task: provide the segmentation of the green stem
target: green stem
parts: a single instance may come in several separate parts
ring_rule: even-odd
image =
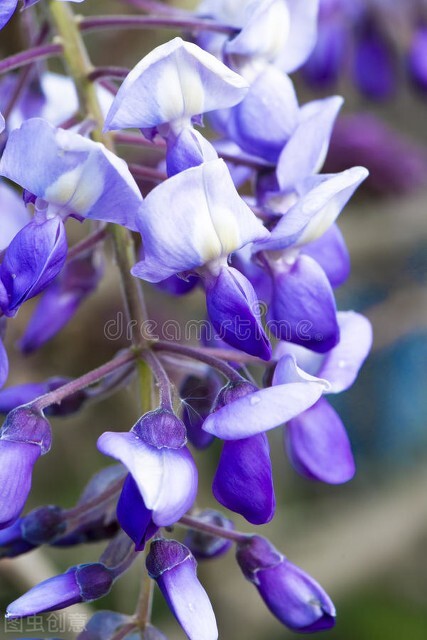
[[[64,58],[75,84],[79,98],[80,106],[85,117],[89,117],[95,120],[97,126],[92,135],[95,140],[103,143],[109,150],[114,151],[114,146],[112,136],[102,131],[104,119],[98,100],[95,85],[90,79],[90,75],[94,68],[89,57],[72,9],[69,4],[55,0],[49,0],[49,9],[63,46]],[[131,233],[126,229],[118,225],[110,224],[109,229],[113,239],[117,264],[120,272],[125,304],[133,345],[138,348],[149,346],[149,337],[144,333],[147,317],[146,310],[141,288],[137,280],[131,275],[130,270],[136,261],[135,249]],[[149,382],[146,370],[140,381],[140,388]],[[143,411],[148,411],[152,406],[146,406],[144,401]],[[152,395],[145,393],[145,400]]]
[[[154,584],[154,580],[149,575],[144,565],[144,568],[141,585],[140,592],[136,609],[134,616],[139,629],[144,630],[150,622],[152,609]]]

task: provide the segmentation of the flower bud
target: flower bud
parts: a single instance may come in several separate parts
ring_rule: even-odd
[[[132,432],[146,444],[154,447],[158,449],[168,448],[173,449],[178,449],[184,446],[187,442],[185,425],[173,412],[162,408],[147,413],[139,419],[132,429]]]
[[[259,390],[256,386],[242,379],[242,381],[236,382],[230,382],[220,390],[215,402],[214,412],[229,404]]]
[[[60,508],[55,506],[45,506],[34,510],[24,517],[17,520],[12,526],[0,531],[0,557],[15,557],[33,549],[38,546],[49,543],[65,530],[66,524]]]
[[[146,564],[149,574],[157,583],[168,605],[190,640],[215,640],[219,637],[214,614],[208,597],[196,575],[196,562],[190,551],[182,544],[173,540],[157,539],[151,545],[150,551],[147,557]]]
[[[232,545],[232,541],[204,532],[190,529],[185,536],[184,543],[189,549],[197,560],[201,560],[215,558],[224,554],[229,550]],[[207,509],[198,515],[198,519],[203,522],[224,528],[226,530],[234,530],[234,523],[219,512],[211,509]]]
[[[335,609],[333,603],[318,583],[311,577],[289,561],[273,547],[269,541],[259,536],[250,536],[247,540],[238,545],[236,555],[238,563],[246,578],[254,584],[269,610],[284,624],[292,630],[301,633],[308,633],[331,628],[335,623]]]
[[[65,573],[46,580],[32,588],[25,594],[13,602],[7,609],[6,618],[11,619],[35,615],[45,612],[58,610],[82,602],[89,602],[101,598],[109,592],[113,582],[112,572],[100,563],[93,563],[76,566],[71,568]]]

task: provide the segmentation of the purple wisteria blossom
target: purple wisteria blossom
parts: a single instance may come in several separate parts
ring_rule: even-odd
[[[128,469],[136,486],[125,486],[127,498],[127,509],[123,503],[121,511],[125,515],[129,512],[130,518],[139,518],[138,509],[134,510],[135,505],[131,493],[137,487],[143,502],[137,505],[140,509],[144,506],[148,516],[140,524],[142,528],[137,539],[145,540],[145,529],[172,525],[193,505],[197,491],[197,468],[186,444],[185,426],[170,410],[159,409],[143,416],[128,433],[106,432],[98,439],[98,448],[103,453],[121,461]],[[136,528],[133,523],[132,530]]]
[[[103,598],[144,550],[145,565],[135,614],[97,611],[78,639],[167,640],[151,623],[152,589],[157,585],[188,640],[218,640],[218,629],[211,602],[197,575],[197,561],[213,562],[234,547],[239,567],[277,619],[297,634],[332,628],[336,610],[323,588],[262,537],[239,531],[230,515],[237,514],[256,527],[271,522],[277,510],[268,430],[281,427],[290,464],[305,478],[337,485],[354,476],[355,462],[345,427],[326,397],[351,387],[372,345],[372,331],[368,320],[358,313],[338,311],[334,289],[344,283],[350,273],[350,257],[336,219],[369,172],[351,164],[339,173],[321,173],[343,98],[332,96],[300,104],[292,74],[309,61],[304,73],[322,84],[338,74],[349,39],[339,20],[346,14],[358,27],[353,72],[363,90],[385,94],[394,83],[387,46],[375,16],[366,13],[359,0],[202,0],[195,12],[155,0],[128,2],[144,14],[74,16],[73,0],[36,5],[40,0],[22,0],[23,17],[16,13],[13,28],[22,29],[27,48],[0,61],[0,199],[0,413],[7,414],[0,432],[0,558],[14,558],[48,544],[58,550],[94,542],[106,545],[99,557],[40,583],[10,604],[5,615],[11,621]],[[46,416],[55,416],[53,426],[124,388],[135,402],[131,415],[140,417],[131,429],[125,416],[117,431],[102,432],[96,448],[115,463],[93,474],[74,505],[43,504],[25,513],[35,462],[51,448],[52,432]],[[117,344],[117,352],[97,367],[68,376],[66,358],[54,354],[65,371],[26,378],[5,347],[6,330],[25,356],[45,347],[73,318],[88,297],[96,294],[101,278],[106,295],[88,339],[96,347],[96,323],[103,322],[109,352]],[[92,64],[85,39],[94,30],[162,27],[189,34],[194,43],[176,37],[131,63],[132,70]],[[201,505],[206,478],[199,477],[201,470],[214,469],[211,489],[219,510]],[[422,32],[408,62],[422,85]],[[0,1],[0,30],[19,6],[15,0]],[[112,285],[117,267],[124,306],[118,309]],[[69,76],[49,72],[51,56],[59,57]],[[329,30],[316,45],[319,11],[321,24],[328,22]],[[165,302],[165,292],[171,305],[180,305],[179,324]],[[71,333],[71,349],[84,328],[77,325]],[[205,114],[220,138],[203,126]],[[25,329],[14,318],[22,308]],[[104,316],[113,310],[118,322]]]
[[[64,226],[60,217],[45,219],[41,216],[36,216],[33,220],[22,228],[16,235],[6,250],[3,260],[0,266],[0,308],[6,316],[14,316],[21,305],[27,300],[35,296],[47,287],[56,277],[64,265],[68,249]]]
[[[329,382],[323,379],[309,375],[298,367],[293,357],[286,355],[279,360],[276,366],[271,387],[258,390],[248,383],[243,390],[239,388],[239,383],[233,388],[227,389],[227,395],[223,395],[219,407],[205,421],[203,425],[204,430],[224,440],[239,440],[260,434],[283,424],[314,404],[329,387]]]
[[[178,273],[195,272],[202,278],[206,290],[208,314],[215,328],[230,345],[268,360],[271,353],[268,339],[264,332],[257,311],[257,299],[251,283],[241,274],[226,264],[230,253],[252,242],[269,236],[268,232],[237,193],[225,163],[218,159],[184,171],[171,178],[151,191],[140,208],[138,219],[138,226],[144,242],[144,259],[135,265],[132,271],[133,275],[151,282],[158,282]],[[216,189],[221,183],[221,190]]]
[[[351,448],[345,428],[339,416],[325,398],[321,398],[312,407],[290,420],[284,432],[285,444],[290,461],[298,472],[308,478],[334,484],[346,482],[354,476],[355,467]],[[361,367],[371,348],[372,342],[372,330],[369,321],[363,316],[354,312],[339,312],[340,340],[337,346],[321,357],[299,346],[281,342],[277,349],[277,354],[292,353],[302,367],[311,373],[326,379],[330,385],[324,394],[344,392],[353,384]]]
[[[0,165],[0,174],[19,184],[35,198],[36,207],[48,218],[59,215],[63,218],[73,215],[81,219],[88,218],[121,224],[135,230],[135,218],[142,199],[140,192],[124,161],[120,159],[101,144],[92,141],[74,132],[55,128],[42,119],[34,118],[27,121],[18,129],[11,132]],[[23,154],[26,158],[28,164],[22,165]]]
[[[240,567],[245,577],[255,585],[260,595],[271,612],[283,623],[292,630],[301,633],[308,633],[327,629],[334,626],[336,612],[333,604],[329,597],[319,584],[312,578],[280,553],[264,538],[254,535],[238,545],[236,556]]]
[[[37,615],[41,613],[64,608],[80,602],[90,602],[103,596],[109,592],[113,582],[112,572],[100,562],[72,567],[65,573],[46,580],[32,588],[25,594],[10,604],[7,609],[6,618],[11,619]]]
[[[174,540],[157,539],[152,544],[146,562],[149,574],[157,583],[168,605],[186,634],[189,640],[215,640],[219,637],[215,618],[208,596],[196,576],[196,562],[190,551],[182,544]]]
[[[106,129],[139,127],[148,138],[159,134],[167,141],[167,152],[166,161],[169,176],[218,157],[214,148],[202,135],[193,128],[193,123],[199,121],[202,114],[216,109],[230,107],[241,101],[247,92],[248,87],[244,79],[194,44],[176,38],[171,41],[158,47],[140,61],[123,82],[107,116],[105,124]]]

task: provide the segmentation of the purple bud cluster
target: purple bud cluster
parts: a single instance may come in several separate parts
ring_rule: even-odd
[[[125,295],[124,306],[131,324],[148,321],[140,287],[140,279],[175,297],[179,305],[196,285],[205,293],[206,331],[196,344],[160,339],[150,332],[134,331],[131,347],[109,362],[75,379],[53,376],[46,381],[6,387],[0,391],[0,412],[7,414],[0,432],[0,556],[13,557],[45,544],[61,547],[106,540],[107,546],[99,561],[79,565],[34,587],[8,607],[7,617],[19,618],[102,598],[144,548],[149,585],[155,581],[189,640],[215,640],[219,634],[211,602],[196,573],[197,560],[212,560],[236,546],[237,563],[272,613],[291,630],[304,633],[331,628],[335,619],[335,608],[321,586],[261,537],[238,532],[229,512],[238,514],[257,527],[274,519],[276,504],[268,431],[280,427],[290,464],[303,477],[335,485],[351,480],[356,468],[346,428],[326,397],[351,387],[371,347],[372,333],[368,320],[355,311],[338,311],[334,292],[350,275],[349,255],[336,219],[369,172],[360,166],[335,174],[321,173],[342,97],[337,96],[300,104],[290,74],[303,66],[313,74],[313,57],[326,45],[321,31],[317,46],[318,0],[204,0],[195,12],[177,12],[155,1],[165,26],[181,25],[195,34],[191,42],[178,37],[153,49],[127,74],[119,89],[87,63],[81,32],[86,21],[76,21],[68,3],[49,3],[52,26],[58,32],[72,77],[62,79],[41,71],[37,80],[42,99],[35,102],[30,85],[17,96],[12,88],[0,124],[6,140],[0,163],[0,388],[6,383],[10,366],[4,343],[6,327],[30,298],[39,299],[18,346],[25,355],[40,349],[68,324],[104,277],[104,240],[112,235]],[[135,423],[102,433],[97,444],[99,452],[119,462],[93,476],[75,507],[43,506],[22,516],[37,459],[49,451],[53,435],[45,415],[60,417],[80,412],[89,400],[99,401],[130,381],[138,374],[143,412]],[[139,630],[145,640],[162,640],[163,634],[151,626],[149,610],[129,617],[111,612],[97,613],[80,636],[81,640],[133,636]],[[212,509],[196,510],[200,469],[196,463],[195,448],[217,460],[211,493],[227,514]],[[165,155],[157,168],[125,163],[113,147],[119,140]],[[78,91],[81,109],[78,117],[57,101],[56,83]],[[77,219],[88,232],[81,243],[68,247],[69,219]],[[363,56],[368,59],[377,45],[375,32],[369,23],[363,33]],[[16,0],[0,6],[0,29],[16,9]],[[169,536],[174,526],[188,528],[181,542]],[[205,114],[217,136],[209,139],[203,126]],[[336,67],[335,49],[324,54]],[[93,17],[92,29],[109,18]],[[117,24],[134,18],[117,16]],[[149,188],[144,176],[158,184]],[[135,240],[142,246],[136,259]],[[96,76],[104,82],[95,89]]]

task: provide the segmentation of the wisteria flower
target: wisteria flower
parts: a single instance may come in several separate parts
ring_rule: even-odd
[[[232,106],[242,100],[247,91],[247,83],[239,76],[214,57],[194,44],[176,38],[171,41],[156,48],[140,61],[123,82],[107,116],[105,124],[105,129],[139,127],[149,138],[160,132],[167,142],[167,166],[169,175],[173,175],[185,169],[216,158],[217,154],[211,144],[191,126],[202,114],[213,110]]]
[[[142,199],[140,192],[124,161],[120,159],[102,145],[71,131],[56,128],[40,118],[33,118],[23,123],[21,127],[11,132],[0,163],[0,173],[23,187],[28,192],[37,198],[36,205],[45,212],[46,217],[75,215],[80,218],[88,218],[121,224],[135,230],[135,218]],[[26,163],[22,162],[22,157],[26,157]]]
[[[182,172],[152,190],[146,198],[139,211],[138,226],[143,239],[144,259],[135,265],[132,271],[134,275],[150,282],[158,282],[176,274],[196,271],[202,278],[206,291],[209,317],[218,333],[231,345],[267,359],[270,355],[270,346],[261,324],[257,310],[257,299],[252,286],[246,278],[226,263],[229,254],[255,240],[268,237],[269,233],[237,193],[225,163],[221,160],[215,160]]]
[[[150,511],[149,518],[156,527],[172,525],[193,505],[197,491],[197,469],[190,453],[186,446],[185,426],[171,411],[160,409],[144,415],[128,433],[105,432],[98,440],[98,447],[101,452],[121,461],[129,470],[142,498],[145,509]],[[138,517],[138,511],[128,503],[130,517]],[[145,526],[150,526],[148,521]]]
[[[354,476],[355,466],[350,443],[344,426],[338,414],[325,398],[321,398],[314,405],[289,421],[284,433],[285,443],[289,458],[296,470],[305,477],[333,484],[346,482]],[[321,357],[300,346],[281,342],[277,349],[277,356],[292,353],[304,370],[328,380],[330,386],[325,390],[325,394],[341,393],[349,388],[354,382],[360,369],[370,350],[372,343],[372,329],[368,320],[360,314],[351,311],[337,313],[340,330],[340,340],[336,347]]]
[[[273,377],[271,387],[258,390],[248,383],[243,392],[239,389],[228,394],[227,403],[221,402],[218,409],[211,414],[204,422],[203,429],[219,438],[226,440],[237,440],[250,437],[267,431],[283,424],[314,404],[330,386],[326,380],[307,374],[298,367],[292,356],[286,355],[278,361]]]

